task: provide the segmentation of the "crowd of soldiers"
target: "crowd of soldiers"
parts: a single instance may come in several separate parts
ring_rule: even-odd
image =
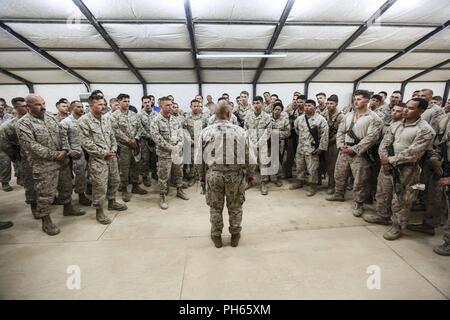
[[[411,98],[404,103],[401,91],[393,91],[388,102],[386,91],[371,95],[367,90],[356,90],[352,96],[352,103],[341,109],[337,95],[317,94],[315,100],[295,91],[292,101],[286,107],[276,94],[265,93],[249,102],[249,92],[242,91],[234,104],[225,92],[215,103],[209,94],[205,105],[200,94],[190,102],[189,111],[184,113],[171,95],[156,100],[152,95],[142,97],[141,111],[130,105],[130,96],[123,93],[107,102],[100,89],[91,93],[86,109],[81,101],[69,101],[63,98],[56,103],[57,115],[47,112],[44,98],[33,94],[12,99],[12,108],[0,99],[0,176],[3,190],[9,193],[12,163],[18,184],[24,187],[26,200],[35,219],[41,219],[44,233],[55,235],[61,231],[50,219],[51,205],[64,205],[63,216],[78,216],[86,214],[80,206],[95,206],[98,223],[109,224],[111,220],[103,209],[107,198],[107,210],[124,211],[133,194],[145,195],[148,191],[140,186],[151,187],[153,178],[158,181],[160,195],[159,206],[164,210],[168,208],[169,186],[176,187],[176,198],[190,200],[184,190],[198,182],[210,208],[211,238],[216,247],[222,247],[223,211],[226,202],[230,220],[231,246],[237,246],[240,238],[243,204],[245,200],[245,190],[259,184],[261,195],[268,195],[270,182],[281,188],[283,180],[294,178],[289,190],[304,188],[308,197],[314,196],[326,180],[328,201],[345,201],[345,191],[353,190],[353,215],[367,222],[389,226],[383,236],[387,241],[401,238],[404,229],[434,235],[436,228],[445,223],[444,243],[433,250],[439,255],[450,255],[450,228],[448,218],[447,187],[450,183],[450,142],[450,100],[443,106],[442,98],[433,95],[432,89],[414,91]],[[422,224],[412,224],[407,220],[412,210],[424,210]],[[78,194],[79,207],[72,204],[72,192]],[[0,229],[11,227],[12,222],[0,222]],[[116,191],[121,192],[123,203],[116,201]],[[367,210],[368,204],[374,204],[375,210]]]

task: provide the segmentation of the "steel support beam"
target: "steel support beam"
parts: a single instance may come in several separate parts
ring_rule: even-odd
[[[121,60],[136,77],[142,85],[144,94],[145,94],[146,90],[146,82],[144,78],[129,60],[126,56],[113,40],[87,7],[82,0],[72,0],[73,2],[79,9],[88,20],[90,23],[110,46],[114,52],[118,55]]]
[[[194,66],[196,70],[197,77],[199,90],[198,90],[200,95],[202,95],[202,83],[201,72],[199,62],[197,58],[198,50],[196,45],[195,36],[194,25],[192,15],[190,0],[184,0],[184,7],[185,11],[186,23],[189,34],[192,55]]]
[[[44,50],[40,48],[26,38],[15,31],[7,25],[0,21],[0,27],[11,35],[16,39],[21,42],[28,47],[28,49],[38,54],[46,60],[51,63],[57,66],[57,67],[73,76],[83,83],[88,91],[90,91],[90,82],[82,76],[58,60],[49,54]]]
[[[446,104],[449,96],[450,84],[450,80],[447,80],[446,83],[443,95],[443,102],[442,102],[445,107]]]
[[[27,86],[29,90],[29,93],[34,93],[34,87],[32,82],[17,75],[5,69],[1,68],[0,69],[0,73],[4,74],[5,75],[18,81],[19,81]]]
[[[438,33],[447,28],[450,24],[450,20],[448,20],[448,21],[439,27],[435,29],[401,51],[395,55],[379,65],[374,68],[373,68],[368,72],[362,76],[358,78],[355,82],[359,84],[359,83],[370,75],[377,71],[382,69],[388,65],[389,64],[398,59],[404,55],[411,52],[412,51],[417,47]]]
[[[372,16],[351,35],[340,47],[319,66],[305,81],[305,95],[307,96],[308,93],[309,83],[318,75],[333,61],[353,42],[364,32],[372,25],[374,24],[376,20],[394,4],[398,0],[387,0],[376,12],[372,14]]]
[[[277,25],[268,46],[266,50],[265,49],[265,54],[271,54],[281,32],[284,26],[292,8],[295,2],[295,0],[288,0]],[[268,58],[263,58],[260,62],[254,78],[252,82],[256,85],[264,69],[267,62]]]

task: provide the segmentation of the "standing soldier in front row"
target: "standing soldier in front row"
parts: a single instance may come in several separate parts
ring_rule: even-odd
[[[96,209],[96,220],[102,224],[110,224],[111,220],[106,216],[103,210],[103,206],[106,196],[108,200],[108,210],[113,210],[122,211],[127,209],[127,205],[118,203],[115,199],[120,181],[117,159],[117,143],[109,121],[102,116],[102,112],[106,106],[104,98],[100,96],[90,96],[90,112],[81,117],[78,121],[78,125],[80,133],[80,142],[82,147],[89,155],[89,168],[92,184],[92,193],[93,205]]]
[[[326,119],[316,112],[316,102],[313,100],[306,100],[305,107],[305,113],[296,119],[294,126],[295,130],[299,138],[296,153],[296,159],[297,180],[295,184],[290,187],[291,190],[302,188],[306,179],[306,173],[309,172],[309,187],[306,196],[313,196],[317,191],[317,187],[319,180],[319,166],[321,153],[326,151],[328,147],[328,125]]]
[[[418,163],[419,159],[423,156],[432,143],[434,136],[434,130],[421,116],[428,106],[425,100],[417,98],[408,101],[405,109],[403,113],[404,119],[391,125],[382,140],[379,149],[382,167],[384,174],[392,174],[393,193],[392,210],[392,226],[384,233],[383,237],[387,240],[394,240],[399,238],[402,234],[402,230],[407,226],[409,211],[418,194],[418,190],[413,189],[413,186],[419,183],[421,170]]]
[[[277,101],[272,106],[273,110],[272,115],[272,130],[274,133],[277,132],[279,137],[279,159],[278,166],[279,164],[279,169],[277,173],[271,176],[271,180],[275,183],[276,186],[280,187],[282,186],[282,182],[281,178],[285,160],[286,158],[287,145],[287,141],[291,133],[289,118],[286,116],[283,117],[282,114],[284,107],[282,102]]]
[[[363,214],[364,210],[363,204],[365,199],[365,182],[368,178],[368,171],[370,164],[366,156],[367,152],[379,139],[380,133],[384,122],[372,111],[368,107],[370,96],[369,92],[365,90],[357,90],[354,94],[354,110],[346,114],[338,129],[336,140],[336,144],[339,151],[335,171],[335,193],[325,200],[332,201],[344,201],[345,185],[347,180],[348,170],[350,168],[354,178],[354,184],[353,189],[355,205],[353,212],[354,217],[359,217]]]
[[[80,205],[88,206],[92,206],[92,201],[85,196],[87,185],[87,164],[84,153],[80,144],[80,135],[78,125],[78,121],[84,112],[83,104],[79,101],[72,101],[70,105],[73,113],[60,122],[60,126],[63,143],[63,148],[67,150],[72,162],[72,166],[71,166],[75,176],[75,185],[74,190],[78,195]]]
[[[243,129],[230,123],[231,111],[231,105],[224,103],[216,106],[216,115],[217,121],[203,130],[197,142],[197,152],[195,158],[201,181],[206,183],[206,202],[210,209],[211,238],[216,248],[222,247],[222,240],[221,236],[224,225],[222,212],[223,212],[225,198],[229,216],[229,231],[231,235],[231,246],[237,247],[240,237],[242,217],[242,206],[245,200],[246,179],[248,184],[254,180],[254,176],[256,160],[250,147],[247,132]]]
[[[130,98],[128,94],[119,94],[118,98],[119,104],[119,109],[114,112],[111,116],[111,123],[119,148],[118,153],[120,176],[121,184],[118,190],[122,192],[122,197],[125,202],[130,201],[131,196],[128,192],[128,185],[130,181],[132,185],[132,193],[137,194],[147,194],[147,191],[139,187],[139,173],[140,155],[139,140],[142,134],[143,130],[141,123],[138,119],[137,114],[129,110]]]
[[[183,143],[184,137],[180,122],[172,114],[172,101],[166,97],[161,97],[161,110],[152,123],[151,128],[151,134],[156,146],[156,153],[158,157],[157,168],[157,172],[160,191],[160,208],[164,210],[168,208],[166,197],[168,193],[168,184],[171,173],[174,175],[176,182],[177,194],[176,196],[184,200],[190,200],[184,192],[182,188],[183,184],[182,178],[183,178],[181,155],[183,147]]]
[[[338,101],[338,97],[335,95],[331,95],[326,102],[326,110],[321,114],[326,120],[329,128],[329,132],[328,149],[325,153],[325,159],[326,169],[328,177],[328,189],[327,193],[331,195],[335,192],[335,184],[334,173],[337,159],[338,155],[338,150],[336,144],[336,136],[339,126],[342,121],[344,116],[343,116],[342,112],[337,110]]]
[[[267,185],[270,175],[268,174],[269,168],[269,163],[267,163],[269,159],[270,151],[268,142],[271,137],[272,125],[272,117],[267,113],[262,111],[263,105],[263,99],[260,95],[253,98],[253,110],[248,110],[244,120],[244,129],[247,131],[250,141],[257,152],[257,156],[261,179],[261,195],[268,195]]]
[[[149,96],[144,96],[141,98],[142,106],[142,111],[137,115],[142,125],[143,131],[140,141],[141,153],[141,172],[144,186],[149,187],[151,186],[151,169],[156,162],[155,147],[154,142],[151,137],[151,130],[150,132],[151,125],[155,118],[157,113],[153,111],[153,108],[151,104],[151,100]]]
[[[29,112],[18,121],[17,132],[20,144],[24,149],[27,159],[31,166],[33,178],[37,195],[37,206],[35,218],[42,219],[42,230],[49,235],[55,235],[60,232],[59,228],[53,223],[50,217],[51,205],[57,192],[57,188],[59,188],[59,199],[64,205],[64,210],[63,214],[66,216],[77,216],[85,214],[86,212],[74,209],[71,202],[72,182],[70,168],[67,164],[68,160],[67,151],[63,149],[59,126],[55,118],[46,112],[45,103],[44,98],[34,94],[27,96],[26,101]]]

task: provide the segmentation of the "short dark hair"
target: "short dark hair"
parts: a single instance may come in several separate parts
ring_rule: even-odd
[[[322,96],[326,97],[326,94],[322,92],[321,92],[315,95],[317,96],[315,97]]]
[[[311,105],[316,106],[316,101],[311,99],[307,99],[305,103],[306,104],[313,104]]]
[[[396,106],[404,108],[405,106],[406,108],[406,103],[402,102],[401,102]]]
[[[227,96],[229,97],[229,94],[228,93],[224,93],[223,92],[222,97],[226,95]]]
[[[19,102],[25,102],[25,99],[22,97],[16,97],[12,99],[11,102],[12,106],[15,107],[17,106],[15,105]]]
[[[273,104],[273,109],[275,109],[275,107],[281,107],[282,112],[284,109],[283,103],[280,101],[278,101]]]
[[[161,101],[161,105],[162,104],[166,101],[171,101],[168,96],[164,96],[158,99]]]
[[[271,94],[271,97],[274,96],[277,98],[278,98],[278,95],[276,94]]]
[[[337,105],[339,100],[337,95],[335,94],[333,94],[331,95],[327,98],[327,101],[331,101],[336,103]]]
[[[381,102],[382,100],[382,99],[381,95],[377,94],[376,94],[372,96],[371,99],[375,99]]]
[[[130,97],[129,95],[124,93],[120,93],[117,97],[118,100],[120,101],[124,99],[129,99]]]
[[[142,103],[144,99],[147,99],[151,100],[149,96],[147,95],[145,95],[141,97],[141,101]]]
[[[224,100],[226,101],[226,97],[225,99],[223,96],[218,98],[218,102]]]
[[[425,99],[419,98],[413,98],[409,100],[408,101],[408,102],[412,100],[413,101],[415,101],[419,103],[419,105],[418,105],[420,109],[426,110],[428,107],[428,103]]]
[[[365,90],[357,90],[354,92],[354,96],[362,95],[364,98],[369,99],[370,99],[370,95],[369,91]]]
[[[156,98],[152,95],[148,95],[149,98],[151,99],[151,98],[155,99]]]
[[[307,97],[304,95],[299,95],[297,98],[298,101],[299,99],[305,101],[307,100]]]
[[[245,91],[241,91],[240,94],[240,95],[243,94],[247,94],[245,95],[249,96],[249,93],[248,92],[244,90]]]
[[[95,90],[90,94],[93,95],[98,95],[99,94],[104,95],[102,91],[98,89],[96,90]]]
[[[68,100],[65,98],[60,98],[56,103],[56,107],[57,107],[62,103],[68,103]]]
[[[444,99],[440,96],[434,96],[433,95],[432,100],[442,101]]]
[[[267,91],[263,93],[264,96],[267,92],[270,96],[270,92]]]
[[[388,95],[386,91],[380,91],[379,94],[383,94],[386,98],[387,96]]]
[[[81,101],[77,100],[75,100],[71,102],[70,105],[73,109],[73,106],[77,103],[81,103]]]
[[[403,96],[402,92],[398,90],[396,90],[391,93],[393,94],[401,94],[399,95]]]
[[[264,100],[263,99],[261,96],[256,96],[253,98],[253,102],[258,101],[260,101],[262,104]]]
[[[194,99],[190,101],[190,105],[192,105],[192,103],[200,103],[198,100]]]
[[[104,100],[104,97],[97,94],[98,95],[91,95],[88,100],[89,102],[101,100]]]

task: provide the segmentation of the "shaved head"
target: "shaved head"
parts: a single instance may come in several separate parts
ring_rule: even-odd
[[[225,100],[221,100],[216,107],[215,114],[217,119],[220,120],[229,120],[231,116],[231,107],[227,101]]]
[[[34,116],[39,118],[43,118],[45,114],[46,110],[45,103],[44,99],[40,96],[35,94],[29,94],[25,99],[25,101],[29,110],[30,114]]]

